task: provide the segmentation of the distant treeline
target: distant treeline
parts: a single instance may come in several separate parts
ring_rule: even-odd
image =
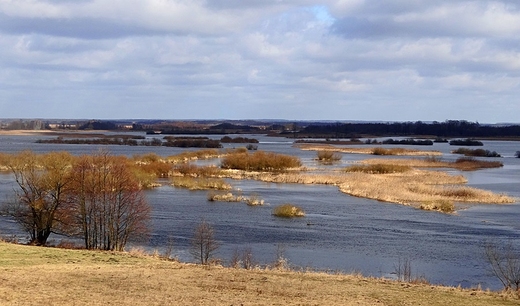
[[[106,136],[106,137],[71,139],[65,139],[62,137],[58,137],[54,139],[41,139],[36,141],[37,143],[58,144],[80,144],[103,145],[118,145],[141,146],[155,146],[178,147],[189,148],[187,147],[208,148],[221,148],[223,143],[258,143],[258,139],[241,137],[231,138],[226,136],[219,140],[211,139],[207,137],[184,137],[164,136],[163,139],[157,138],[153,138],[149,140],[142,136],[122,136],[112,137]],[[248,147],[248,149],[256,149],[256,147]]]
[[[325,124],[315,124],[307,126],[297,131],[288,132],[291,136],[300,137],[330,137],[343,138],[362,137],[363,135],[384,136],[401,136],[424,135],[440,137],[520,137],[520,125],[509,125],[505,126],[489,125],[482,125],[477,122],[459,121],[450,120],[443,122],[424,123],[420,121],[414,122],[373,123],[347,123]]]

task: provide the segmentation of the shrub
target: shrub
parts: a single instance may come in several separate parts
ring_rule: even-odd
[[[324,163],[330,163],[337,162],[342,159],[342,155],[336,152],[324,150],[317,152],[317,160]]]
[[[305,213],[303,209],[294,205],[290,204],[284,204],[274,208],[273,213],[274,216],[285,218],[300,217],[306,216],[305,215]]]
[[[455,210],[453,201],[445,200],[436,200],[434,201],[426,201],[421,204],[420,208],[424,210],[433,210],[440,211],[446,213],[450,213],[454,211]]]
[[[235,169],[249,171],[282,171],[291,168],[301,167],[301,161],[296,157],[282,154],[260,151],[250,154],[246,152],[244,153],[232,153],[223,158],[220,166],[225,169]]]
[[[198,177],[202,177],[204,176],[208,177],[213,176],[218,176],[220,173],[220,169],[214,166],[199,166],[189,163],[183,163],[174,167],[174,171],[184,176]]]

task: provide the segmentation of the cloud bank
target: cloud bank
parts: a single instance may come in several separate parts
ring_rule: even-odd
[[[292,1],[274,0],[111,0],[0,0],[0,118],[84,118],[241,119],[278,118],[282,119],[377,120],[397,121],[463,119],[484,122],[518,122],[520,85],[520,8],[516,1],[434,1],[296,0]]]

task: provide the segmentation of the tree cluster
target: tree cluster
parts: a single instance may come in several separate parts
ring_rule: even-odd
[[[150,208],[144,197],[139,180],[127,161],[124,157],[112,156],[106,152],[76,157],[64,152],[56,152],[40,155],[28,151],[7,157],[5,163],[14,176],[17,187],[14,201],[8,204],[5,211],[15,219],[28,233],[32,244],[45,245],[51,233],[82,237],[87,249],[116,250],[121,251],[129,240],[142,237],[147,234]]]

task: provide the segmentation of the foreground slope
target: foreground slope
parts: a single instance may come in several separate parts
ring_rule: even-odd
[[[245,270],[217,267],[208,268],[196,265],[178,263],[130,253],[114,253],[46,248],[0,243],[0,305],[7,305],[166,305],[451,305],[520,305],[519,300],[502,296],[496,293],[423,285],[415,285],[348,275],[332,275],[321,273],[304,273],[281,271]]]

